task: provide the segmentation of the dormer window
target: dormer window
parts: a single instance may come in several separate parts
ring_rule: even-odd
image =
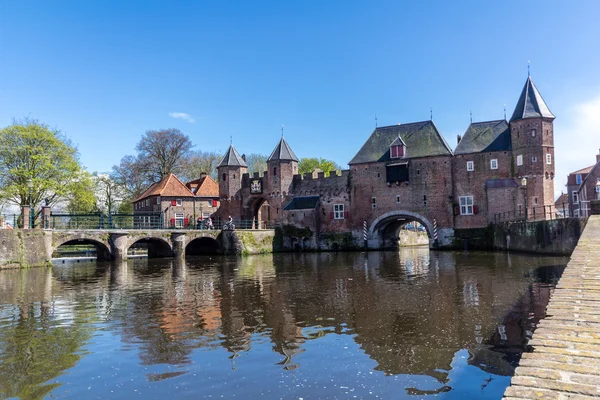
[[[399,135],[393,142],[390,146],[390,158],[401,158],[405,157],[405,147],[407,147]]]

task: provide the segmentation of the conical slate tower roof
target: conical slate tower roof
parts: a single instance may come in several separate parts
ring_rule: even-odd
[[[220,163],[218,164],[217,168],[225,166],[229,166],[246,167],[248,166],[244,159],[240,156],[236,149],[231,144]]]
[[[298,162],[298,159],[288,144],[283,137],[281,139],[270,156],[267,161],[294,161]]]
[[[510,120],[511,122],[516,120],[530,118],[537,118],[541,117],[554,119],[555,117],[551,112],[534,84],[529,75],[521,94],[514,112]]]

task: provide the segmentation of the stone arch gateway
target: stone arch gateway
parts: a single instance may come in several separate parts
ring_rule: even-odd
[[[395,225],[400,226],[411,221],[416,221],[425,227],[427,233],[429,238],[429,247],[432,248],[434,244],[434,224],[426,217],[417,213],[405,210],[395,210],[386,213],[380,216],[371,223],[368,232],[370,243],[369,247],[374,247],[381,248],[386,246],[384,245],[385,239],[385,230],[389,227]],[[375,246],[371,246],[372,243]]]

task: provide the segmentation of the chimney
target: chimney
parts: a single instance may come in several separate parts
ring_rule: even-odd
[[[599,163],[600,161],[600,151],[599,149],[599,154],[596,155],[596,162]]]
[[[200,174],[200,178],[202,178],[208,175],[207,174],[206,172],[201,172]]]
[[[241,156],[244,161],[246,162],[247,161],[246,156],[245,154],[241,154],[243,155]]]
[[[457,134],[457,145],[459,144],[462,138],[463,137],[459,134],[458,136]]]

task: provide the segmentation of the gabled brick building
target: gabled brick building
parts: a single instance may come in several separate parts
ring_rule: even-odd
[[[153,184],[141,195],[133,201],[136,226],[140,228],[161,226],[167,228],[187,228],[194,227],[198,217],[210,217],[218,208],[218,185],[211,177],[204,174],[198,179],[185,184],[178,179],[173,173]]]
[[[425,226],[433,242],[443,245],[452,242],[454,229],[485,227],[499,215],[510,215],[526,219],[525,210],[540,206],[554,207],[554,149],[553,116],[532,80],[528,76],[510,121],[500,120],[471,123],[452,151],[432,120],[376,128],[349,163],[349,169],[325,177],[325,173],[298,175],[298,159],[284,138],[280,140],[268,160],[268,170],[261,174],[248,175],[246,162],[231,145],[219,166],[219,192],[222,205],[217,213],[224,217],[230,215],[237,219],[252,220],[255,227],[276,223],[310,228],[313,233],[311,246],[328,248],[341,242],[362,246],[366,235],[370,247],[376,248],[393,246],[401,226],[415,219]]]

